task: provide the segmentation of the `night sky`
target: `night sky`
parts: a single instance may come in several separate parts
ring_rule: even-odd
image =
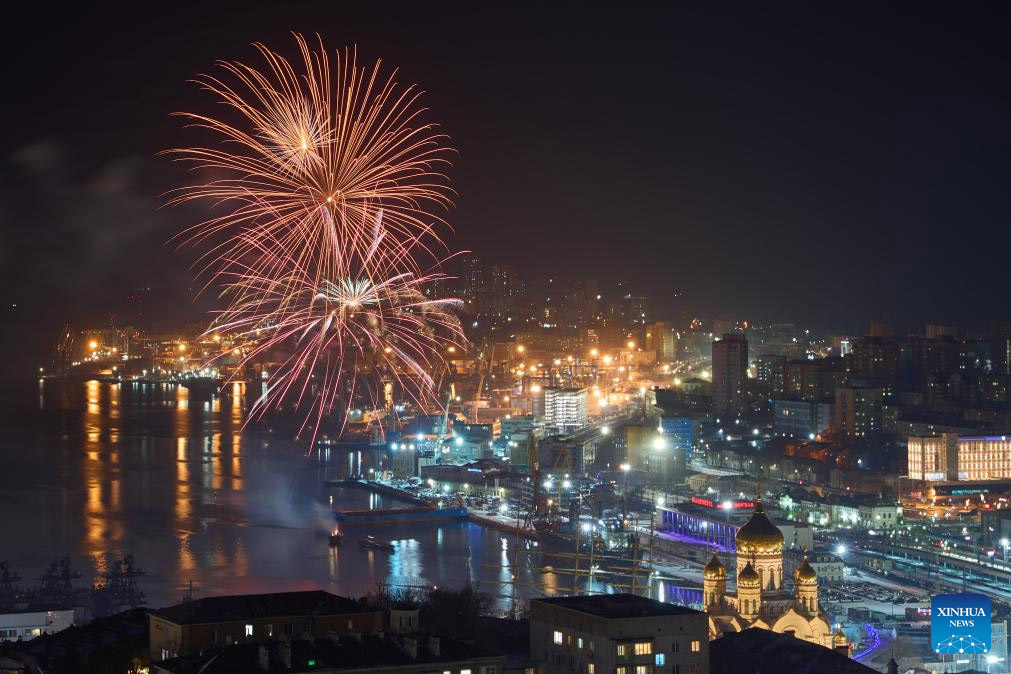
[[[208,305],[192,301],[188,256],[165,242],[201,214],[194,209],[160,209],[162,193],[186,180],[185,172],[156,152],[195,140],[169,113],[180,110],[214,112],[214,102],[185,81],[222,58],[255,61],[254,40],[296,57],[289,31],[320,33],[331,49],[357,43],[360,56],[401,67],[399,81],[420,83],[428,106],[460,151],[451,174],[459,198],[449,217],[456,230],[448,245],[540,275],[620,281],[652,297],[659,312],[728,313],[758,321],[789,321],[837,332],[861,332],[871,318],[884,318],[912,331],[926,321],[978,326],[1011,313],[1006,294],[1011,130],[1008,21],[977,4],[948,4],[948,10],[819,2],[817,8],[774,4],[707,11],[614,4],[595,12],[582,3],[307,3],[193,3],[188,10],[157,2],[159,14],[138,13],[139,4],[65,11],[37,2],[39,15],[4,22],[3,140],[0,146],[0,267],[6,334],[30,354],[51,342],[64,319],[94,326],[136,310],[155,328],[201,318]],[[152,287],[139,308],[124,301],[134,287]]]

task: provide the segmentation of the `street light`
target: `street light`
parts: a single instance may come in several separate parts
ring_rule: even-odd
[[[629,463],[626,462],[619,465],[624,474],[623,499],[623,513],[622,522],[624,523],[627,519],[627,499],[628,477],[629,472],[631,467]]]

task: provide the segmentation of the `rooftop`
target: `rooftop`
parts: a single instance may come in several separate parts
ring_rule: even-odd
[[[777,674],[784,671],[793,674],[870,674],[876,671],[828,648],[801,640],[789,635],[751,627],[739,633],[727,633],[710,643],[710,674],[739,674],[743,672],[758,674]]]
[[[392,636],[363,635],[359,637],[321,638],[313,640],[292,640],[288,646],[281,642],[246,643],[237,644],[157,663],[158,667],[173,674],[247,674],[251,672],[291,673],[311,671],[323,673],[367,668],[380,671],[422,663],[431,665],[499,657],[483,648],[452,639],[443,638],[429,639],[423,635],[401,638]],[[409,644],[413,640],[413,653]]]
[[[318,590],[310,591],[207,597],[156,610],[151,612],[177,624],[218,623],[279,616],[336,615],[375,611],[379,610],[350,599]]]
[[[532,602],[539,602],[582,612],[610,619],[617,619],[679,615],[700,614],[700,612],[686,607],[665,603],[631,594],[616,594],[610,595],[572,596],[533,599]]]

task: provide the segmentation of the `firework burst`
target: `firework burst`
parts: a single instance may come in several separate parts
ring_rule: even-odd
[[[422,93],[413,86],[398,87],[393,74],[383,78],[379,60],[371,68],[359,67],[355,51],[336,52],[332,60],[320,41],[315,49],[300,35],[295,36],[302,57],[297,67],[262,44],[255,45],[267,65],[262,70],[237,62],[219,62],[223,76],[204,75],[195,81],[227,107],[233,122],[196,113],[176,113],[194,126],[207,129],[219,144],[171,150],[167,154],[216,179],[179,188],[169,202],[207,201],[222,211],[180,233],[181,240],[207,247],[200,271],[221,272],[225,260],[243,260],[255,252],[257,242],[268,241],[283,246],[302,266],[326,268],[337,258],[355,258],[399,271],[420,273],[416,252],[422,250],[434,255],[442,243],[437,230],[446,224],[437,213],[449,205],[452,193],[443,170],[449,163],[450,148],[435,125],[421,121],[426,110],[417,104]],[[376,236],[374,216],[382,208],[381,236]],[[256,269],[268,276],[281,270]]]
[[[315,51],[301,36],[295,36],[301,53],[300,70],[263,45],[256,45],[268,67],[262,71],[237,62],[221,62],[227,78],[205,76],[198,81],[230,109],[237,124],[189,112],[180,115],[218,136],[218,145],[169,151],[215,179],[178,189],[169,203],[207,200],[218,213],[181,233],[183,240],[202,249],[198,270],[210,285],[219,285],[226,307],[219,311],[211,330],[228,334],[244,346],[239,372],[255,362],[272,362],[266,392],[255,402],[248,419],[291,404],[306,414],[299,435],[310,427],[314,438],[325,418],[339,414],[342,431],[356,400],[390,412],[390,386],[421,410],[438,405],[433,372],[444,371],[446,349],[466,344],[456,313],[460,300],[432,298],[425,292],[444,275],[424,273],[418,260],[442,244],[437,231],[445,222],[432,212],[448,206],[451,193],[441,168],[447,164],[444,138],[432,125],[419,123],[418,92],[412,87],[400,90],[391,78],[380,78],[379,62],[372,69],[358,68],[354,52],[337,52],[335,68],[321,43]]]

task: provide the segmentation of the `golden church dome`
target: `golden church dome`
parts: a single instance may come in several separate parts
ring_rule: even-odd
[[[716,553],[714,551],[712,558],[705,567],[704,572],[704,576],[706,579],[719,580],[726,578],[726,572],[725,568],[718,558]]]
[[[749,561],[738,576],[738,586],[760,586],[761,580],[759,575]]]
[[[777,553],[782,552],[784,541],[783,533],[765,516],[762,500],[759,497],[756,501],[754,513],[747,523],[737,531],[736,539],[738,553]]]
[[[849,642],[846,636],[840,628],[833,636],[833,647],[848,647]]]
[[[809,563],[807,554],[805,554],[802,564],[794,571],[794,578],[796,582],[806,584],[817,583],[818,578],[816,573]]]

